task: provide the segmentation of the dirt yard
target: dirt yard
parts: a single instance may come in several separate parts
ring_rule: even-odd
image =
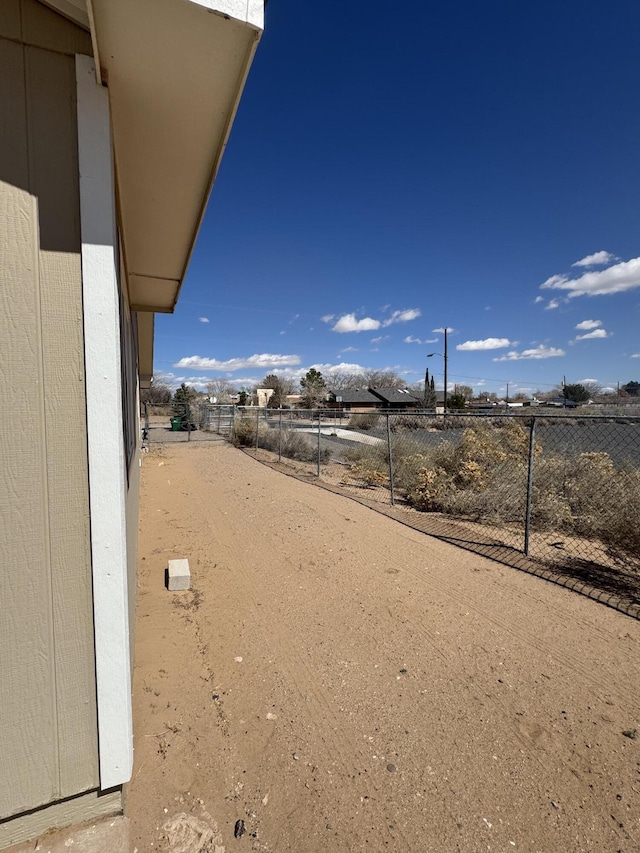
[[[135,768],[126,803],[136,850],[168,853],[397,851],[404,853],[507,851],[630,853],[640,850],[640,623],[577,594],[421,534],[348,499],[285,476],[222,442],[156,446],[144,457],[134,683]],[[169,594],[163,583],[168,558],[189,557],[193,591]]]

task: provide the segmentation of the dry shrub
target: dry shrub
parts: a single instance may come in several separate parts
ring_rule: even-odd
[[[389,482],[389,478],[388,473],[382,470],[377,460],[373,459],[362,458],[361,460],[351,465],[348,470],[343,476],[341,481],[344,485],[348,485],[355,481],[360,485],[368,487],[379,487],[388,486]]]
[[[610,503],[611,510],[608,517],[606,526],[601,527],[600,536],[610,556],[615,560],[637,570],[640,553],[640,470],[619,472],[615,490],[623,493],[623,499]]]
[[[407,489],[407,498],[414,507],[423,511],[435,511],[462,516],[486,523],[525,522],[529,435],[527,430],[512,419],[496,430],[484,425],[474,425],[465,430],[460,445],[445,442],[435,449],[403,458],[403,479],[414,477]],[[640,551],[640,470],[616,468],[610,456],[603,452],[585,452],[572,457],[542,454],[542,447],[536,441],[532,501],[531,525],[533,530],[561,532],[586,539],[600,541],[614,560],[637,568]]]
[[[539,530],[553,530],[602,542],[608,553],[615,561],[637,567],[640,553],[640,472],[636,469],[617,469],[608,454],[603,452],[586,452],[572,458],[553,456],[541,459],[535,470],[532,507],[532,528]]]
[[[375,412],[368,412],[366,413],[356,413],[351,415],[346,426],[349,429],[364,431],[372,430],[377,426],[379,419],[379,414]]]
[[[277,453],[280,447],[282,456],[302,462],[316,462],[318,458],[317,444],[310,442],[304,434],[295,430],[283,429],[281,440],[278,429],[273,429],[261,423],[258,428],[258,447]],[[255,447],[256,443],[255,422],[247,419],[235,418],[231,439],[233,444],[238,447],[244,446]],[[321,448],[320,455],[320,462],[326,462],[330,457],[330,451],[326,448]]]
[[[282,456],[299,461],[308,462],[316,462],[318,458],[318,451],[316,442],[311,443],[305,435],[295,430],[283,430],[281,444],[281,450]],[[279,444],[278,429],[269,430],[268,441],[268,449],[277,452]],[[320,461],[325,462],[329,459],[331,454],[329,449],[321,447],[320,454]]]
[[[448,441],[431,450],[414,457],[418,466],[413,472],[412,482],[406,482],[407,498],[415,508],[425,511],[436,511],[465,516],[488,523],[500,523],[523,519],[529,438],[528,431],[515,420],[506,419],[497,430],[487,423],[473,423],[463,432],[461,442],[456,445]],[[535,452],[540,454],[541,448],[536,444]]]
[[[393,415],[390,421],[390,428],[392,433],[407,431],[412,431],[426,429],[430,426],[433,416],[427,417],[416,414],[403,414],[399,415]]]
[[[237,416],[234,420],[231,436],[231,440],[235,447],[248,446],[255,446],[255,422],[251,420],[245,419]]]

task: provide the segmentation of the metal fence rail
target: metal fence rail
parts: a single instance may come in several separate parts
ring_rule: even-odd
[[[569,574],[585,583],[640,604],[640,417],[621,416],[572,416],[542,413],[437,415],[417,412],[368,412],[355,414],[339,410],[282,410],[205,405],[185,419],[199,428],[173,432],[166,414],[155,425],[148,411],[148,441],[162,432],[162,440],[225,438],[264,461],[283,466],[293,474],[319,480],[327,488],[349,495],[430,534],[508,562],[519,556]]]

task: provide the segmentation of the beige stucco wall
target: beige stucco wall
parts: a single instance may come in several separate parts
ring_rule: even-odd
[[[99,784],[95,689],[83,347],[74,52],[91,54],[90,35],[33,0],[2,0],[0,7],[0,108],[5,132],[0,135],[0,388],[4,420],[0,436],[0,598],[3,610],[0,635],[0,819],[96,788]],[[0,825],[0,848],[7,827]]]

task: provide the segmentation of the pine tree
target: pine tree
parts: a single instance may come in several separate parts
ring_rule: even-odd
[[[189,419],[189,411],[190,403],[193,398],[195,393],[193,389],[182,383],[180,387],[176,389],[172,401],[172,411],[173,417],[181,417],[181,427],[185,429]]]

